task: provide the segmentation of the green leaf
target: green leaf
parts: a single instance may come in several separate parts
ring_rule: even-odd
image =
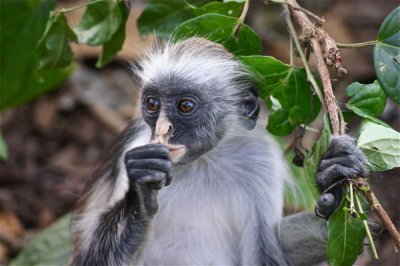
[[[21,104],[53,88],[65,80],[69,75],[73,69],[71,66],[64,69],[55,69],[42,72],[40,79],[35,72],[37,68],[37,59],[36,55],[33,51],[45,30],[50,11],[55,8],[55,0],[41,1],[25,1],[3,0],[0,3],[0,10],[7,10],[7,12],[2,12],[0,18],[1,31],[0,32],[0,96],[0,110]]]
[[[291,169],[294,180],[296,184],[293,189],[292,187],[285,190],[285,203],[292,207],[310,210],[314,210],[317,199],[319,195],[318,191],[316,187],[315,181],[312,183],[305,173],[304,168],[299,167],[293,164],[294,152],[292,151],[285,156]],[[315,176],[313,179],[315,180]]]
[[[295,67],[285,64],[272,57],[264,56],[243,56],[239,58],[259,77],[258,83],[260,91],[260,95],[267,103],[271,101],[271,96],[280,103],[281,108],[274,110],[269,117],[267,129],[274,135],[283,136],[290,134],[297,125],[309,123],[313,121],[318,115],[321,105],[317,98],[314,99],[313,92],[307,80],[306,72],[303,68]]]
[[[375,123],[367,120],[361,127],[360,134],[358,141],[358,146],[363,152],[367,158],[369,163],[374,171],[383,171],[391,169],[396,167],[400,167],[400,133],[392,129]]]
[[[379,115],[383,111],[386,104],[386,96],[383,90],[378,81],[376,81],[372,84],[365,85],[357,82],[351,84],[346,90],[346,96],[353,96],[346,105],[348,109],[352,110],[356,115],[366,118],[384,126],[389,127],[386,123],[374,117]]]
[[[268,120],[267,130],[273,134],[279,136],[284,136],[289,134],[294,130],[295,126],[289,122],[289,118],[290,114],[287,110],[282,108],[277,110],[269,115]]]
[[[377,116],[382,113],[385,107],[386,103],[386,96],[378,81],[376,81],[372,84],[367,84],[367,85],[355,82],[349,85],[346,90],[346,96],[350,96],[352,98],[347,102],[347,107],[352,110],[352,107],[356,107],[356,109],[361,111],[365,114],[372,116]]]
[[[7,160],[8,156],[8,151],[6,143],[2,136],[1,131],[0,134],[0,159],[5,160]]]
[[[129,11],[124,2],[119,2],[119,7],[121,11],[121,15],[122,19],[121,23],[116,33],[112,36],[111,40],[103,44],[103,47],[102,52],[96,63],[96,67],[100,68],[110,62],[115,56],[120,49],[121,49],[125,39],[125,25],[128,18],[129,12]]]
[[[97,0],[90,0],[88,5],[75,30],[76,34],[77,34],[79,43],[84,43],[93,46],[104,44],[110,41],[115,33],[117,32],[120,27],[123,17],[122,12],[120,8],[118,0],[109,0],[105,1],[95,2]]]
[[[240,23],[239,19],[222,15],[210,14],[206,14],[188,21],[180,25],[172,34],[175,40],[188,38],[192,36],[203,37],[215,42],[222,44],[229,51],[237,55],[246,55],[259,54],[261,51],[261,41],[257,34],[250,28],[246,25],[242,25],[239,29],[237,33],[235,33],[236,26]]]
[[[141,34],[143,36],[153,33],[160,37],[169,38],[172,32],[181,24],[196,17],[206,14],[218,14],[235,17],[239,16],[241,8],[242,9],[244,3],[232,2],[221,2],[197,1],[196,5],[188,3],[187,1],[181,0],[173,0],[169,1],[161,0],[150,0],[149,3],[138,20],[138,27]]]
[[[396,102],[400,104],[400,28],[400,7],[397,7],[386,17],[378,33],[378,42],[374,49],[374,66],[379,81],[387,95]]]
[[[76,36],[74,32],[68,27],[67,21],[63,13],[59,14],[58,15],[52,12],[48,21],[45,33],[39,42],[37,49],[37,54],[39,58],[39,69],[60,68],[65,67],[71,64],[73,58],[73,54],[69,44],[70,41],[76,41]]]
[[[323,155],[327,150],[330,142],[330,138],[332,135],[332,131],[330,125],[328,114],[324,115],[324,127],[319,138],[312,147],[307,153],[304,160],[304,172],[307,178],[309,190],[313,193],[315,199],[317,200],[320,196],[320,194],[317,188],[315,178],[316,180],[316,175],[319,164]]]
[[[365,222],[368,218],[368,216],[366,214],[362,213],[358,213],[360,221],[361,220],[365,220]]]
[[[71,214],[66,214],[49,227],[38,234],[18,255],[10,264],[11,266],[28,265],[68,265],[68,262],[72,247],[71,232],[70,233],[71,221]]]
[[[327,254],[330,265],[334,266],[338,265],[342,266],[353,265],[361,251],[363,240],[366,235],[362,220],[351,217],[348,212],[342,211],[346,206],[347,201],[343,200],[340,206],[330,217],[328,221],[328,241]]]

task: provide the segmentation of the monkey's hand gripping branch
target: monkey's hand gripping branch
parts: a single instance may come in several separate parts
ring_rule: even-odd
[[[317,23],[311,22],[309,18],[310,14],[300,7],[296,0],[287,0],[285,1],[275,0],[270,1],[283,4],[285,9],[290,11],[290,15],[294,18],[301,29],[302,33],[302,40],[307,46],[311,47],[316,63],[317,69],[322,82],[325,99],[325,105],[328,112],[334,136],[335,135],[345,135],[345,123],[342,118],[340,109],[337,104],[332,88],[331,80],[328,67],[334,67],[337,71],[339,76],[348,73],[341,65],[340,51],[334,41],[321,26],[322,19],[315,19],[315,15],[311,16]],[[363,183],[362,190],[359,186],[355,186],[362,192],[369,203],[377,213],[385,227],[393,238],[397,248],[400,248],[400,234],[377,199],[364,178],[360,177],[354,179],[357,184]],[[307,72],[310,81],[314,79],[311,73]],[[292,37],[297,39],[296,33],[291,30]],[[297,48],[301,54],[303,48],[297,45]],[[303,59],[303,63],[308,67],[307,61]],[[291,24],[290,18],[285,21]]]

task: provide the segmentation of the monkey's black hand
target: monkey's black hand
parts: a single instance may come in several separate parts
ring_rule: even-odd
[[[342,188],[341,184],[335,185],[334,184],[344,179],[359,177],[364,177],[368,174],[365,166],[366,160],[363,154],[357,147],[354,139],[345,135],[332,137],[327,151],[322,158],[317,173],[316,179],[319,190],[322,194],[316,205],[315,209],[317,214],[322,217],[327,218],[334,212],[341,202],[342,196]]]
[[[130,187],[136,195],[137,199],[141,201],[140,204],[144,205],[146,211],[149,216],[153,216],[158,210],[157,195],[157,191],[171,182],[171,175],[172,163],[170,159],[168,148],[160,144],[149,144],[143,146],[137,147],[128,152],[125,157],[125,161],[128,178],[130,183]]]

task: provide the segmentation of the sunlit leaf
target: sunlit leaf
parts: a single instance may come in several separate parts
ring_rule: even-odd
[[[367,120],[362,126],[360,131],[360,135],[358,141],[358,146],[363,152],[367,158],[370,165],[376,171],[383,171],[391,169],[396,167],[400,167],[400,133],[392,129],[375,123]]]
[[[219,43],[225,46],[226,49],[237,55],[246,55],[259,54],[261,51],[261,41],[257,34],[250,28],[246,25],[242,25],[238,28],[236,27],[240,24],[239,19],[222,15],[206,14],[188,21],[180,25],[173,33],[174,39],[184,39],[192,36],[203,37],[215,42]],[[236,28],[238,32],[235,32]]]
[[[193,18],[206,14],[218,14],[235,17],[239,16],[241,8],[243,7],[243,1],[242,3],[234,1],[218,2],[204,1],[195,1],[188,3],[188,1],[182,0],[174,0],[170,1],[160,0],[150,0],[149,3],[138,20],[138,27],[141,34],[143,36],[153,33],[160,37],[169,38],[172,32],[181,24]]]
[[[378,33],[378,42],[374,49],[374,64],[376,73],[379,81],[387,95],[396,102],[400,104],[400,22],[400,7],[396,7],[385,19]]]
[[[96,63],[96,67],[101,67],[105,65],[111,61],[115,56],[120,49],[121,49],[125,39],[125,25],[128,18],[129,11],[124,2],[120,2],[119,7],[121,12],[121,16],[122,18],[121,23],[116,33],[112,36],[111,40],[103,44],[103,47],[102,52]]]
[[[110,41],[119,28],[123,19],[122,16],[122,12],[119,5],[119,2],[115,0],[109,0],[105,1],[95,2],[97,0],[90,0],[89,3],[93,3],[88,5],[75,30],[78,38],[79,43],[87,44],[93,46],[104,44]]]
[[[239,58],[252,70],[260,77],[258,83],[260,91],[260,95],[268,104],[271,96],[280,103],[281,108],[274,110],[269,117],[267,129],[272,133],[279,136],[284,136],[290,134],[297,125],[306,124],[310,123],[315,119],[319,112],[321,105],[317,97],[314,97],[311,87],[307,80],[306,72],[303,68],[295,67],[285,64],[272,57],[264,56],[243,56]]]
[[[70,65],[73,59],[73,54],[69,44],[70,41],[76,41],[76,36],[74,32],[68,27],[67,21],[63,13],[60,14],[52,13],[51,14],[47,24],[45,33],[39,42],[37,49],[37,53],[39,58],[39,68],[44,69],[57,68],[61,68]]]

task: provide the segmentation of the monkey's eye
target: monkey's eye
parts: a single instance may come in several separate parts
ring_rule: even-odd
[[[181,99],[178,104],[178,108],[182,113],[187,114],[191,112],[192,112],[195,107],[195,102],[190,99]]]
[[[161,106],[161,105],[160,101],[156,98],[152,96],[148,96],[145,101],[146,103],[146,107],[149,112],[155,112],[159,110]]]

